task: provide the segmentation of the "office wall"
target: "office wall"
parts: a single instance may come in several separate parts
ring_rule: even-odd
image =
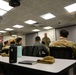
[[[61,29],[65,29],[69,31],[69,35],[67,39],[76,43],[76,26],[72,26],[68,27],[60,28],[56,29],[56,40],[60,39],[59,38],[59,32]]]
[[[50,29],[50,30],[38,32],[38,36],[40,36],[42,40],[43,36],[44,38],[44,33],[47,33],[47,36],[50,38],[51,42],[55,41],[55,29]]]
[[[35,37],[39,34],[37,33],[30,33],[32,34],[27,34],[26,37],[26,45],[30,45],[30,46],[34,45],[35,41]]]
[[[12,36],[4,36],[3,39],[3,41],[6,41],[10,39],[14,39],[16,37]]]

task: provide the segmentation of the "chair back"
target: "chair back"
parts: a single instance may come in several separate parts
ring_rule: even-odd
[[[42,53],[44,49],[44,47],[42,46],[25,46],[22,51],[22,55],[25,56],[32,56],[41,57],[48,56],[46,54],[42,54]]]
[[[25,56],[32,56],[33,47],[35,46],[24,46],[22,50],[22,55]]]
[[[55,57],[55,58],[68,59],[72,59],[72,55],[73,51],[71,47],[50,47],[50,55]]]

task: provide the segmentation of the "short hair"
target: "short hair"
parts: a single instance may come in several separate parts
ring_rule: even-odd
[[[14,40],[11,42],[10,43],[11,45],[16,43],[15,42]]]
[[[38,36],[36,36],[35,39],[35,41],[40,41],[40,37]]]
[[[67,38],[69,34],[69,32],[67,30],[63,29],[61,30],[60,31],[60,36]]]
[[[8,42],[9,41],[5,41],[4,44],[6,45]]]
[[[19,37],[16,39],[16,43],[18,43],[23,39]]]

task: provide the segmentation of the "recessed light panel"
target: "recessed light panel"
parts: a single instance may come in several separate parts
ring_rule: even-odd
[[[36,23],[38,22],[33,20],[32,20],[28,20],[23,23],[30,24],[30,25]]]
[[[6,33],[6,31],[0,30],[0,33]]]
[[[5,1],[0,0],[0,9],[2,9],[8,11],[12,9],[14,7],[9,6],[9,3]]]
[[[11,35],[15,37],[18,35]]]
[[[15,30],[11,28],[6,28],[5,30],[10,31]]]
[[[55,17],[53,14],[49,13],[45,14],[40,16],[40,17],[46,20],[51,19]]]
[[[38,29],[35,29],[31,31],[36,32],[41,31]]]
[[[43,27],[43,29],[51,29],[53,27],[48,26],[47,27]]]
[[[19,25],[15,25],[12,27],[17,28],[23,28],[25,26]]]
[[[0,9],[0,16],[2,16],[6,13],[8,12]]]
[[[65,7],[64,8],[70,13],[76,11],[76,3],[69,5]]]

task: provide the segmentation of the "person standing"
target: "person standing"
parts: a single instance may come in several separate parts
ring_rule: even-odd
[[[43,38],[42,39],[43,42],[45,42],[45,44],[48,48],[49,46],[50,41],[51,42],[49,38],[47,37],[47,33],[45,33]]]

